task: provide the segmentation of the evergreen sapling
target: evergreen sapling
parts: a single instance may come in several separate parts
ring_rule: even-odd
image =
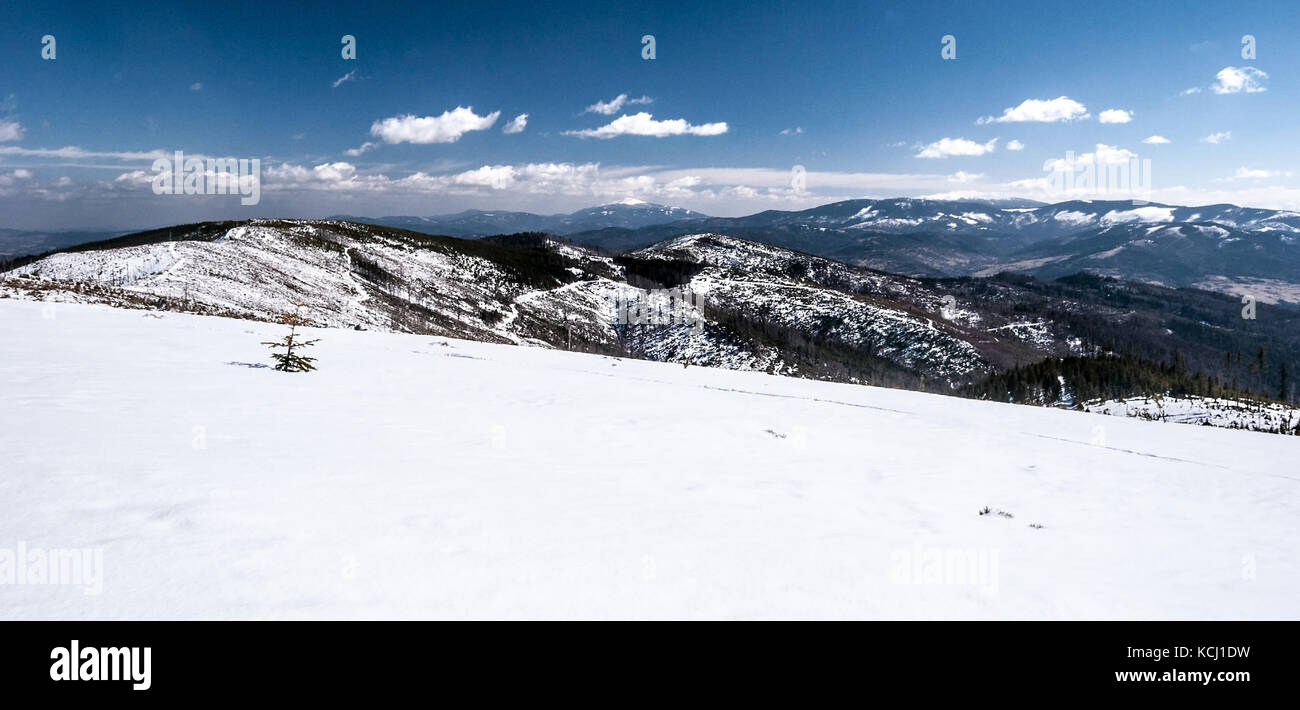
[[[306,340],[298,340],[296,334],[296,328],[300,326],[307,326],[310,322],[299,315],[300,304],[294,313],[281,314],[280,321],[290,327],[290,333],[278,341],[265,341],[261,343],[274,350],[284,349],[284,353],[278,352],[272,353],[271,357],[276,361],[275,370],[286,372],[303,372],[315,370],[313,363],[317,358],[300,355],[295,350],[311,346],[317,343],[320,339]]]

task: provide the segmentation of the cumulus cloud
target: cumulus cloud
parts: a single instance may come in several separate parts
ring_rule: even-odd
[[[1293,175],[1291,171],[1270,170],[1262,169],[1253,169],[1242,166],[1236,169],[1233,175],[1227,178],[1220,179],[1229,181],[1238,180],[1254,180]]]
[[[626,105],[650,104],[654,100],[647,96],[643,96],[636,98],[629,98],[628,94],[622,93],[613,99],[607,102],[598,101],[584,109],[583,113],[594,113],[604,115],[612,115],[618,112]]]
[[[1216,94],[1255,93],[1267,91],[1261,82],[1268,78],[1268,74],[1253,67],[1234,67],[1230,66],[1224,68],[1217,73],[1215,83],[1209,88]]]
[[[991,152],[995,149],[998,138],[993,139],[983,144],[963,138],[950,138],[946,137],[925,146],[914,157],[932,159],[956,156],[978,156]]]
[[[1168,144],[1172,141],[1158,134],[1156,135],[1152,135],[1141,141],[1146,144]]]
[[[1087,118],[1089,115],[1084,105],[1065,96],[1061,96],[1054,99],[1043,100],[1037,99],[1026,99],[1017,106],[1004,109],[1003,114],[998,117],[988,116],[977,119],[977,124],[1017,122],[1059,122]]]
[[[1130,160],[1138,158],[1138,154],[1123,148],[1097,143],[1094,151],[1064,158],[1052,159],[1044,162],[1043,167],[1044,171],[1052,172],[1073,170],[1077,167],[1093,164],[1098,165],[1116,165],[1128,163]]]
[[[517,134],[523,132],[527,124],[528,114],[524,113],[517,116],[504,125],[502,131],[506,134]]]
[[[1019,151],[1024,149],[1024,144],[1018,140],[1012,139],[1005,146],[1006,150],[1013,151]]]
[[[654,120],[651,114],[644,112],[631,115],[624,115],[603,126],[593,129],[566,131],[567,135],[605,139],[626,135],[661,137],[681,135],[714,136],[726,133],[729,126],[724,122],[719,122],[696,125],[690,124],[684,119]]]
[[[348,81],[354,80],[355,76],[355,70],[354,70],[347,73],[341,77],[332,82],[332,88],[337,88],[344,83]]]
[[[8,187],[14,185],[17,180],[29,180],[33,177],[33,173],[26,169],[18,168],[8,175],[0,174],[0,186]],[[1,192],[0,194],[5,194]]]
[[[462,172],[451,177],[450,183],[458,185],[482,186],[498,190],[505,189],[514,183],[519,172],[515,167],[508,165],[499,165],[491,166],[485,165],[476,169]]]
[[[1120,109],[1109,109],[1101,111],[1098,115],[1098,119],[1100,123],[1111,123],[1118,124],[1129,123],[1132,119],[1132,112]]]
[[[320,184],[335,185],[353,180],[357,174],[355,166],[346,162],[332,162],[318,165],[308,168],[292,164],[282,164],[263,169],[263,180],[298,187],[311,184]]]
[[[1203,142],[1213,144],[1219,144],[1231,138],[1231,131],[1226,131],[1222,132],[1216,132],[1199,139]]]
[[[412,115],[386,118],[373,123],[370,129],[371,134],[390,144],[406,143],[423,144],[456,142],[467,132],[485,130],[492,127],[500,115],[500,110],[481,116],[474,113],[472,107],[459,106],[438,116],[419,117]]]
[[[24,134],[25,130],[21,124],[15,121],[11,121],[0,119],[0,141],[14,141],[21,140]]]

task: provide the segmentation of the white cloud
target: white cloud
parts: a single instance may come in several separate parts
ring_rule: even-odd
[[[17,155],[29,157],[71,159],[100,158],[106,158],[130,161],[150,161],[160,158],[170,158],[174,157],[174,152],[158,149],[143,152],[123,151],[90,151],[74,146],[67,146],[56,149],[31,149],[14,146],[0,146],[0,155]],[[185,157],[204,158],[210,157],[202,154],[185,151]]]
[[[1129,150],[1099,143],[1095,145],[1095,151],[1067,157],[1045,161],[1042,168],[1048,172],[1071,171],[1080,166],[1086,166],[1090,164],[1101,165],[1118,165],[1127,163],[1131,160],[1138,158],[1137,154]],[[1035,180],[1018,182],[1027,184]]]
[[[479,168],[457,174],[450,179],[452,183],[458,185],[480,186],[500,190],[510,187],[515,181],[518,171],[513,166],[505,165],[489,166],[485,165]]]
[[[1129,123],[1132,119],[1132,112],[1120,109],[1108,109],[1100,112],[1098,116],[1099,123],[1113,123],[1118,124]]]
[[[1203,142],[1214,144],[1219,144],[1224,141],[1230,139],[1232,134],[1230,130],[1223,132],[1216,132],[1199,139]]]
[[[594,104],[584,109],[583,113],[595,113],[603,115],[613,115],[622,109],[625,105],[648,104],[652,103],[653,99],[647,96],[629,99],[628,94],[622,93],[613,99],[607,102],[598,101]]]
[[[1202,91],[1200,87],[1191,87],[1184,90],[1179,94],[1184,96],[1189,95],[1198,94]]]
[[[1265,92],[1266,88],[1259,83],[1268,78],[1268,74],[1253,67],[1234,67],[1230,66],[1224,68],[1216,74],[1216,83],[1209,88],[1217,94],[1252,93]]]
[[[527,124],[528,114],[524,113],[517,116],[513,119],[506,123],[502,130],[506,134],[517,134],[523,132]]]
[[[312,185],[335,185],[355,180],[357,173],[355,166],[346,162],[335,162],[316,165],[311,169],[291,164],[281,164],[277,166],[265,168],[263,172],[263,180],[280,183],[286,186],[301,187]]]
[[[1026,99],[1017,106],[1005,109],[1001,117],[986,116],[977,120],[977,124],[1016,122],[1052,122],[1069,121],[1088,117],[1087,109],[1084,105],[1065,96],[1061,96],[1050,100]]]
[[[0,120],[0,141],[12,141],[21,140],[25,132],[23,126],[19,123],[15,121]]]
[[[352,157],[357,157],[374,148],[378,147],[378,143],[367,141],[362,144],[362,145],[355,148],[348,149],[344,151],[345,155]]]
[[[1236,169],[1233,175],[1227,178],[1221,179],[1230,181],[1237,180],[1254,180],[1286,176],[1288,177],[1292,175],[1291,171],[1284,172],[1279,170],[1251,169],[1243,166]]]
[[[566,131],[566,135],[607,139],[625,135],[660,137],[683,135],[714,136],[726,133],[729,126],[724,122],[709,123],[700,125],[693,125],[682,119],[654,120],[651,114],[643,112],[632,115],[624,115],[604,126],[594,129]]]
[[[1012,139],[1005,146],[1006,150],[1011,151],[1019,151],[1024,149],[1024,144],[1018,140]]]
[[[33,173],[29,170],[20,168],[13,171],[13,177],[19,179],[29,179],[33,177]]]
[[[1144,144],[1168,144],[1172,141],[1158,134],[1156,135],[1152,135],[1142,141]]]
[[[800,135],[804,133],[802,127],[797,126],[793,128],[787,128],[780,131],[780,135]]]
[[[438,116],[417,117],[413,115],[387,118],[373,123],[370,129],[371,134],[390,144],[406,143],[421,144],[457,142],[466,132],[484,130],[493,126],[500,114],[499,110],[483,116],[476,115],[471,107],[459,106]]]
[[[1126,163],[1131,160],[1137,158],[1137,154],[1129,150],[1099,143],[1095,145],[1096,154],[1084,154],[1078,157],[1081,160],[1095,159],[1099,164],[1117,164]]]
[[[539,206],[573,203],[575,207],[595,201],[634,200],[675,203],[755,203],[810,206],[861,195],[862,191],[872,191],[882,196],[908,191],[945,189],[954,184],[975,185],[985,176],[961,171],[954,174],[888,174],[807,172],[809,190],[797,191],[792,188],[790,169],[740,168],[697,168],[665,169],[654,166],[606,166],[596,163],[559,163],[489,164],[437,174],[420,171],[402,176],[390,176],[377,168],[363,171],[346,162],[331,162],[311,166],[283,163],[264,168],[262,186],[264,194],[340,193],[412,200],[431,195],[484,200],[483,205],[532,203]],[[148,190],[155,173],[143,169],[121,174],[114,182],[117,189]]]
[[[963,138],[950,138],[946,137],[925,146],[914,157],[931,159],[940,158],[945,158],[953,156],[977,156],[992,152],[995,148],[998,139],[994,139],[982,144]]]
[[[347,73],[341,77],[332,82],[332,88],[338,88],[342,84],[348,81],[354,80],[355,76],[355,70],[354,70]]]
[[[202,82],[195,82],[189,86],[191,91],[198,91],[202,90],[203,86]]]

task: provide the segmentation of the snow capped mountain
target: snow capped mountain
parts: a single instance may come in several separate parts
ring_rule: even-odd
[[[1241,285],[1264,279],[1300,286],[1300,244],[1290,231],[1244,228],[1222,222],[1176,222],[1169,214],[1174,208],[1149,208],[1152,212],[1106,212],[1095,226],[1028,246],[1013,252],[1007,259],[985,267],[978,273],[989,274],[1002,270],[1026,271],[1049,279],[1083,271],[1174,286],[1206,286],[1229,292],[1245,292]]]
[[[628,201],[579,210],[568,215],[561,220],[558,229],[547,230],[564,235],[604,228],[622,228],[631,229],[689,219],[699,219],[707,216],[688,209],[665,206],[633,200]]]
[[[1053,277],[1084,270],[1117,277],[1183,287],[1200,286],[1231,293],[1243,292],[1252,278],[1268,280],[1268,294],[1300,294],[1300,212],[1237,207],[1226,204],[1190,207],[1126,200],[1076,200],[1047,205],[1009,206],[986,202],[897,198],[848,200],[799,211],[767,211],[740,218],[698,218],[633,229],[605,229],[570,234],[574,240],[610,248],[637,248],[683,234],[707,232],[728,234],[891,272],[922,276],[986,275],[1006,270]],[[1134,258],[1113,249],[1135,247],[1142,255]],[[1194,244],[1191,252],[1178,234],[1188,236]]]

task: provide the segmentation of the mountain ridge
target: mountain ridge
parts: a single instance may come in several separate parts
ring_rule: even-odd
[[[1300,312],[1261,304],[1257,321],[1242,321],[1239,304],[1230,297],[1192,289],[1178,290],[1081,274],[1046,282],[1029,276],[937,278],[903,276],[724,234],[683,235],[631,252],[613,253],[540,232],[466,239],[330,220],[253,220],[233,223],[204,223],[118,238],[96,248],[78,247],[27,263],[0,276],[0,296],[97,303],[154,310],[178,310],[270,321],[302,304],[305,316],[326,327],[376,329],[565,349],[830,380],[956,393],[1002,371],[1057,358],[1126,354],[1203,373],[1206,397],[1227,389],[1270,396],[1280,389],[1278,363],[1300,363]],[[631,327],[616,320],[618,298],[644,301],[646,289],[684,288],[706,297],[701,327]],[[1256,349],[1268,352],[1268,367],[1252,367]]]
[[[474,238],[522,232],[545,232],[603,250],[632,251],[685,234],[717,233],[810,253],[844,262],[910,276],[937,277],[987,276],[1006,271],[1055,278],[1080,271],[1170,286],[1200,288],[1271,303],[1300,304],[1300,212],[1244,207],[1223,203],[1191,207],[1130,200],[1071,200],[1049,204],[1028,201],[938,200],[919,198],[860,198],[795,210],[767,210],[739,217],[712,217],[689,210],[631,200],[550,215],[513,211],[470,210],[427,217],[340,217],[331,219],[404,229],[425,234]],[[0,249],[0,269],[15,262],[15,250],[34,252],[36,247]],[[83,242],[76,238],[45,245],[62,249]]]

